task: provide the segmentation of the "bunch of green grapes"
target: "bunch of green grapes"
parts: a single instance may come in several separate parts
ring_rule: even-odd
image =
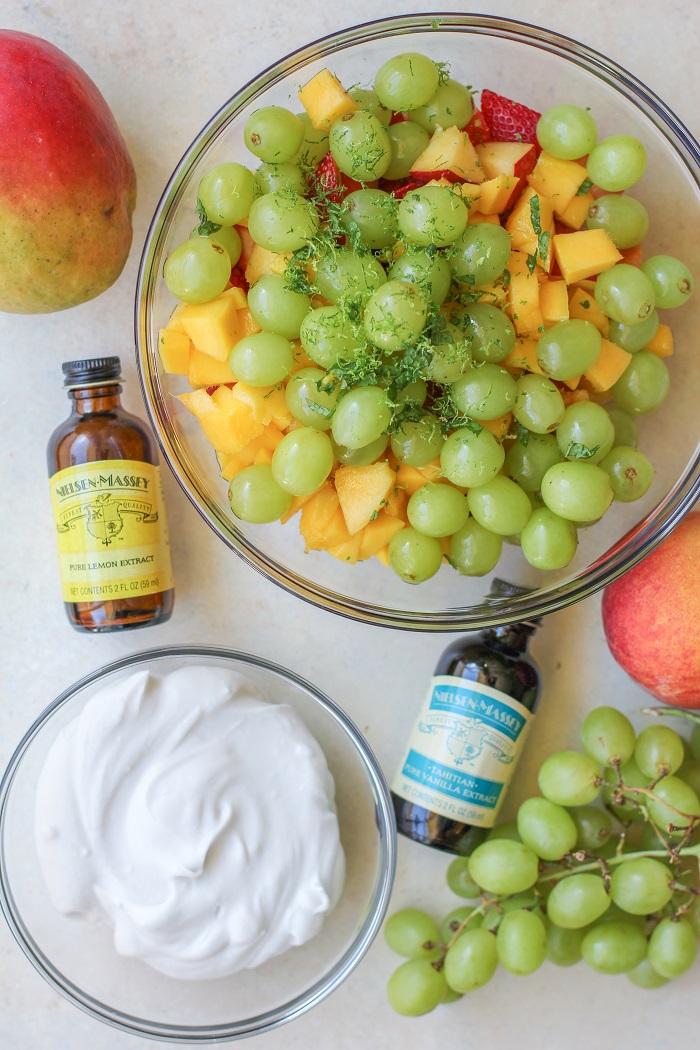
[[[700,714],[689,745],[673,729],[661,724],[648,725],[637,736],[630,721],[616,709],[603,706],[591,711],[581,727],[582,750],[555,752],[539,770],[540,795],[522,802],[515,821],[496,826],[469,857],[456,857],[447,868],[447,884],[460,897],[472,902],[452,909],[440,925],[425,911],[409,907],[393,914],[384,925],[388,945],[406,959],[391,976],[388,986],[389,1003],[400,1015],[421,1015],[487,983],[501,966],[515,975],[528,975],[548,960],[562,967],[582,961],[600,974],[624,974],[640,988],[656,988],[686,972],[694,963],[700,931],[700,797]]]

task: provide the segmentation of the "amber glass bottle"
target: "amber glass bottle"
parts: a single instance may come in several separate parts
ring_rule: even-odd
[[[72,409],[71,416],[52,433],[47,452],[51,494],[59,550],[60,572],[65,607],[70,623],[79,631],[102,632],[141,627],[166,621],[172,613],[174,594],[168,534],[156,445],[146,425],[121,407],[120,362],[118,356],[66,362],[62,365]]]
[[[453,853],[468,854],[481,842],[494,823],[522,748],[539,697],[540,683],[536,666],[526,654],[528,643],[539,622],[534,620],[490,628],[460,638],[445,649],[439,661],[391,789],[399,832],[421,843]],[[495,579],[491,593],[495,597],[525,593],[525,589]]]

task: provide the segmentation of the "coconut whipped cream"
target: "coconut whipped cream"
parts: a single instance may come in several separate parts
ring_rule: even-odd
[[[142,670],[107,685],[89,700],[81,714],[61,731],[48,754],[37,785],[34,838],[52,904],[62,913],[83,916],[106,913],[113,925],[116,951],[127,956],[136,956],[167,976],[193,980],[218,978],[256,966],[316,935],[341,894],[345,868],[334,801],[334,784],[321,748],[291,706],[266,702],[251,681],[231,671],[196,664],[161,676]]]

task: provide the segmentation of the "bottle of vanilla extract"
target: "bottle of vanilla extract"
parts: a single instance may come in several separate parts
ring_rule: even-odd
[[[51,496],[58,543],[62,593],[69,621],[76,630],[92,632],[116,631],[166,622],[173,610],[174,594],[169,541],[160,472],[155,442],[146,425],[121,407],[121,370],[119,357],[106,357],[66,362],[62,367],[73,412],[51,435],[47,452]]]
[[[467,855],[479,844],[496,821],[509,782],[518,761],[540,695],[540,679],[536,665],[527,654],[528,643],[540,621],[535,619],[504,626],[491,627],[458,639],[445,649],[436,667],[391,790],[399,832],[415,841],[452,853]],[[527,589],[494,579],[490,597],[501,598],[527,593]]]

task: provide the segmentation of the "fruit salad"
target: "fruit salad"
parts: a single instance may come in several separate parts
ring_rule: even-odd
[[[599,520],[615,501],[633,501],[647,492],[655,470],[638,445],[637,418],[655,410],[667,396],[674,336],[657,312],[682,306],[692,292],[694,278],[681,260],[665,255],[645,257],[641,246],[650,225],[647,210],[628,190],[645,174],[645,144],[624,132],[600,140],[593,114],[568,101],[541,113],[484,87],[478,97],[443,64],[412,52],[391,57],[377,72],[372,86],[345,86],[325,68],[299,90],[301,113],[274,104],[252,112],[244,128],[244,140],[257,168],[232,159],[209,170],[198,185],[197,226],[164,262],[164,282],[179,301],[159,339],[163,370],[187,377],[191,390],[179,395],[216,451],[234,516],[251,524],[297,521],[307,550],[323,550],[349,564],[375,556],[408,583],[427,581],[446,562],[463,575],[481,576],[495,568],[505,541],[518,543],[527,562],[541,570],[563,569],[577,552],[578,530]]]

